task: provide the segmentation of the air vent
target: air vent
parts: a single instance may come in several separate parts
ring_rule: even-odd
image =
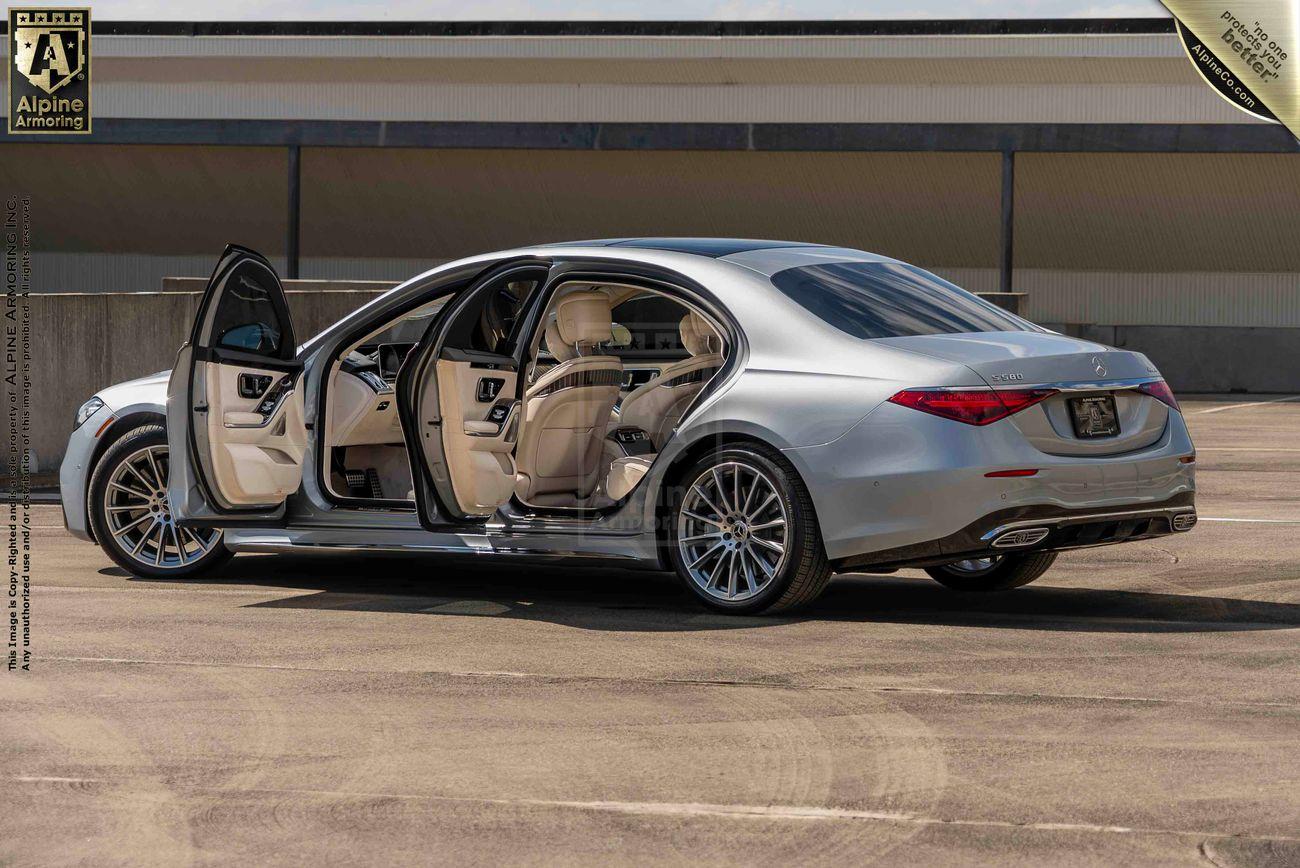
[[[1050,533],[1048,528],[1039,527],[1014,530],[1002,534],[993,540],[992,546],[998,548],[1015,548],[1033,545],[1043,540]]]
[[[1190,530],[1196,525],[1198,519],[1196,513],[1191,512],[1176,514],[1171,520],[1171,524],[1174,531],[1184,532]]]

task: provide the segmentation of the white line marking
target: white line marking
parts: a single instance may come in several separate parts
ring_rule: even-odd
[[[74,777],[40,776],[18,776],[12,779],[19,782],[46,783],[97,783],[102,782],[98,779]]]
[[[532,807],[653,816],[810,821],[858,821],[1043,831],[1058,831],[1129,835],[1145,835],[1288,842],[1300,841],[1299,837],[1280,835],[1251,835],[1242,833],[1149,827],[1133,827],[1104,824],[945,818],[902,812],[796,805],[763,805],[618,801],[592,801],[525,798],[501,798],[409,793],[286,788],[223,789],[198,787],[193,791],[227,797],[235,795],[291,795],[340,799],[380,799],[438,803],[475,804],[515,808]],[[40,779],[14,778],[22,782]]]
[[[1200,452],[1300,452],[1300,448],[1294,447],[1277,447],[1263,446],[1259,447],[1247,446],[1232,446],[1230,447],[1197,447],[1195,451]]]
[[[1263,518],[1241,518],[1219,517],[1199,517],[1197,521],[1222,522],[1263,523],[1288,524],[1300,524],[1300,520],[1269,519]]]
[[[1208,414],[1221,412],[1247,407],[1257,406],[1290,401],[1300,400],[1300,395],[1292,395],[1279,398],[1271,399],[1263,401],[1245,402],[1206,409],[1195,411],[1190,415]]]

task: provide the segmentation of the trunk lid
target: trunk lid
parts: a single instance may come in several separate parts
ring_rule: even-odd
[[[1023,332],[988,332],[982,333],[942,334],[880,339],[878,343],[943,360],[965,364],[994,389],[1015,389],[1049,384],[1063,391],[1009,418],[1038,450],[1055,455],[1086,456],[1112,455],[1142,449],[1158,441],[1166,428],[1169,408],[1163,403],[1120,381],[1158,378],[1159,373],[1144,355],[1053,333]],[[1072,404],[1077,404],[1078,413],[1085,416],[1089,406],[1081,399],[1112,398],[1119,433],[1092,437],[1080,432]]]

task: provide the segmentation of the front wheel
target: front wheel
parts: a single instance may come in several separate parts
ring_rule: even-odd
[[[788,611],[811,602],[823,591],[831,575],[810,495],[792,467],[775,451],[756,445],[722,447],[705,456],[683,475],[682,484],[671,493],[671,559],[684,585],[708,608],[735,614]]]
[[[974,592],[985,592],[1007,590],[1029,584],[1041,576],[1052,566],[1057,556],[1055,552],[1009,554],[964,560],[936,567],[926,568],[926,572],[937,581],[952,590]]]
[[[192,529],[179,526],[171,513],[167,492],[170,458],[165,430],[159,425],[147,425],[132,430],[110,446],[94,470],[89,488],[89,515],[96,539],[103,550],[119,565],[134,575],[149,578],[177,578],[195,576],[225,563],[233,555],[223,544],[221,531],[217,529]]]

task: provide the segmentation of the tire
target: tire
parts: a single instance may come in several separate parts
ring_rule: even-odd
[[[926,572],[939,583],[953,590],[965,592],[988,592],[1008,590],[1027,585],[1042,576],[1055,562],[1058,553],[1052,552],[1000,555],[986,565],[981,563],[984,559],[961,561],[953,564],[926,568]]]
[[[223,544],[221,531],[213,529],[183,529],[176,526],[169,511],[166,496],[166,479],[169,463],[165,429],[158,425],[146,425],[131,430],[110,446],[94,469],[88,491],[88,513],[96,540],[108,556],[121,567],[136,576],[157,579],[195,577],[226,563],[234,555]]]
[[[813,601],[822,593],[831,576],[811,498],[799,475],[775,450],[756,444],[721,447],[709,453],[684,472],[668,497],[671,562],[686,588],[709,609],[734,614],[776,613],[790,611]]]

